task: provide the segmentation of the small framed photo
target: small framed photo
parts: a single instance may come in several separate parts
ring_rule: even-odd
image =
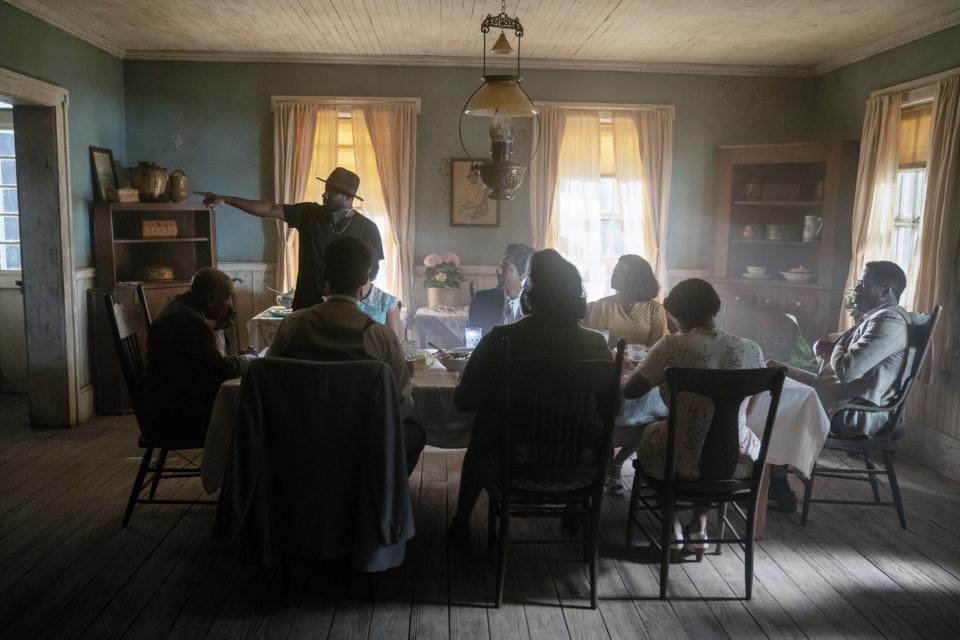
[[[116,190],[119,186],[114,165],[112,151],[109,149],[90,146],[90,155],[91,165],[94,181],[95,200],[101,202],[105,202],[109,200],[109,189]]]
[[[487,198],[487,189],[476,174],[471,170],[472,162],[467,159],[451,159],[451,226],[487,226],[494,227],[499,226],[499,200]]]

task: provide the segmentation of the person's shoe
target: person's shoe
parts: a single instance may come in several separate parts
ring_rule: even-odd
[[[464,545],[469,544],[470,538],[470,526],[469,521],[464,522],[460,521],[455,517],[452,521],[447,534],[450,541],[457,544]]]
[[[689,541],[685,545],[683,550],[687,553],[691,553],[695,554],[697,562],[701,562],[704,555],[709,549],[710,545],[707,543],[701,541],[707,538],[706,532],[700,531],[695,531],[693,532],[688,532],[687,537]]]
[[[673,524],[674,538],[670,546],[671,552],[671,562],[678,562],[684,549],[684,532],[683,527],[679,521],[675,519]]]
[[[782,513],[789,514],[795,513],[797,509],[797,499],[791,488],[787,478],[785,477],[772,477],[770,481],[768,497],[768,508]]]
[[[792,490],[788,489],[784,491],[779,491],[775,493],[771,491],[768,496],[768,510],[772,510],[786,514],[794,514],[797,510],[797,499]]]
[[[608,477],[605,486],[605,490],[608,495],[615,496],[623,495],[625,488],[621,479],[619,478]]]

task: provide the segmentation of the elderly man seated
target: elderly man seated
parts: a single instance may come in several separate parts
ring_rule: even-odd
[[[149,331],[144,386],[145,398],[158,427],[164,429],[163,436],[177,438],[179,434],[188,439],[203,441],[215,397],[221,384],[227,379],[241,376],[251,355],[229,357],[220,352],[214,330],[229,328],[236,314],[232,302],[233,284],[229,276],[215,269],[203,268],[193,276],[189,290],[171,300],[153,321]]]
[[[885,260],[866,263],[855,288],[853,298],[854,310],[859,316],[857,323],[839,337],[835,343],[818,342],[814,349],[824,362],[819,372],[814,374],[787,366],[788,376],[815,388],[827,413],[832,418],[830,435],[846,438],[873,436],[886,422],[888,415],[881,413],[864,413],[844,412],[833,418],[835,407],[853,401],[874,406],[883,406],[893,401],[901,389],[903,376],[908,364],[908,313],[897,303],[906,285],[905,273],[897,264]],[[781,511],[792,512],[796,510],[796,500],[787,483],[785,467],[772,473],[770,496],[776,500]],[[769,366],[785,366],[775,361],[768,361]]]
[[[324,302],[294,312],[283,321],[269,349],[268,356],[321,361],[378,360],[390,367],[401,396],[401,417],[407,418],[413,410],[411,383],[398,339],[390,328],[375,321],[357,307],[362,288],[367,283],[374,258],[365,243],[352,237],[342,236],[331,243],[326,249],[324,271],[328,293]],[[414,469],[425,443],[424,431],[416,423],[404,421],[404,435],[408,473]]]

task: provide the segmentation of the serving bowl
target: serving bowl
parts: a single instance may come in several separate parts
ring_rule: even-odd
[[[436,356],[439,361],[448,371],[457,372],[463,371],[473,350],[472,348],[462,347],[446,349],[443,354],[437,354]]]
[[[815,278],[815,274],[808,271],[804,272],[786,271],[784,272],[780,272],[783,277],[789,282],[794,283],[807,283],[812,282]]]
[[[749,274],[754,275],[763,275],[767,273],[768,268],[765,266],[751,266],[746,266],[746,270]]]

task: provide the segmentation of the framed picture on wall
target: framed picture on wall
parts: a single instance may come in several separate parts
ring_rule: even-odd
[[[471,161],[467,159],[451,159],[451,226],[499,226],[499,201],[487,197],[487,190],[477,175],[471,171]]]
[[[91,166],[94,179],[94,183],[95,201],[104,202],[108,200],[109,189],[116,189],[119,187],[117,178],[113,161],[112,151],[109,149],[90,146],[90,152]]]

